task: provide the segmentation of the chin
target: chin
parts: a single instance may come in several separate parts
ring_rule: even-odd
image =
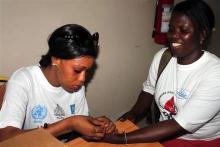
[[[182,53],[178,50],[172,48],[170,49],[173,57],[181,57],[182,55]]]
[[[73,93],[79,91],[74,89],[69,88],[62,88],[69,93]]]

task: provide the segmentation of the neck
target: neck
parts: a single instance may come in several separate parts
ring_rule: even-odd
[[[185,65],[190,64],[196,61],[203,55],[204,51],[200,50],[199,51],[195,53],[190,55],[191,56],[182,57],[178,57],[177,60],[178,64]]]
[[[46,67],[41,67],[41,69],[44,75],[48,81],[52,86],[57,87],[59,86],[55,72],[55,70],[53,66],[50,65]]]

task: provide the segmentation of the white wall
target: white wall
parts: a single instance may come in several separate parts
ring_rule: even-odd
[[[47,51],[47,37],[54,29],[61,25],[68,23],[77,23],[82,25],[89,29],[93,34],[96,31],[100,33],[100,53],[97,60],[98,68],[92,81],[89,85],[87,91],[87,96],[90,108],[91,115],[106,115],[111,118],[115,119],[130,108],[136,100],[138,94],[142,87],[142,83],[146,78],[150,62],[154,54],[161,46],[155,45],[151,37],[153,25],[155,3],[151,0],[0,0],[0,74],[10,76],[18,67],[35,64],[39,61],[41,55]]]
[[[142,82],[146,79],[150,63],[154,54],[161,46],[154,43],[151,37],[152,32],[155,8],[155,0],[0,0],[0,75],[5,75],[10,76],[18,67],[35,64],[39,61],[41,55],[47,52],[47,38],[52,31],[59,26],[68,23],[77,23],[83,25],[93,33],[97,31],[100,35],[100,53],[97,60],[98,68],[93,79],[89,85],[87,91],[87,96],[91,114],[96,116],[101,115],[106,115],[111,118],[115,119],[130,108],[134,103],[142,87]],[[217,10],[217,0],[208,0]],[[217,50],[217,39],[220,33],[218,33],[213,47]],[[175,2],[181,1],[177,0]]]

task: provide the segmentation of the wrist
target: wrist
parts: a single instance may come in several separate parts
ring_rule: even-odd
[[[127,136],[126,132],[122,132],[124,133],[124,144],[128,144]]]
[[[78,116],[73,116],[67,119],[70,119],[67,121],[67,125],[68,129],[72,130],[70,131],[75,131],[75,130],[77,123],[77,121],[76,117]]]
[[[127,144],[127,135],[124,131],[122,134],[118,134],[117,137],[116,141],[115,139],[116,143],[123,144]]]
[[[114,135],[110,134],[106,134],[104,137],[104,141],[109,143],[120,144],[125,144],[126,143],[125,140],[125,134],[123,133],[121,134]]]

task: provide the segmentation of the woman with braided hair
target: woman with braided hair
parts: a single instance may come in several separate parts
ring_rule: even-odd
[[[80,25],[74,24],[67,24],[55,30],[51,35],[48,41],[49,49],[46,55],[43,55],[38,65],[20,68],[12,75],[8,82],[0,117],[0,140],[3,140],[32,129],[41,127],[43,128],[53,135],[57,137],[68,132],[77,132],[89,139],[101,139],[104,135],[115,131],[115,124],[108,119],[103,117],[94,118],[88,115],[88,108],[85,96],[85,87],[86,73],[93,65],[97,56],[98,44],[98,33],[91,35],[89,31]]]
[[[123,120],[128,119],[134,122],[150,107],[154,98],[160,111],[160,120],[159,122],[137,130],[127,133],[115,135],[105,135],[104,141],[114,143],[136,143],[160,141],[166,147],[191,147],[195,146],[204,147],[220,147],[220,59],[216,56],[208,51],[208,43],[215,25],[215,20],[214,15],[210,7],[203,0],[186,0],[177,4],[173,9],[170,21],[168,34],[169,46],[161,50],[155,55],[149,71],[148,79],[144,82],[142,91],[140,94],[136,103],[131,110],[124,114],[119,120]],[[159,63],[163,52],[168,49],[171,53],[172,57],[160,76],[155,87]]]

